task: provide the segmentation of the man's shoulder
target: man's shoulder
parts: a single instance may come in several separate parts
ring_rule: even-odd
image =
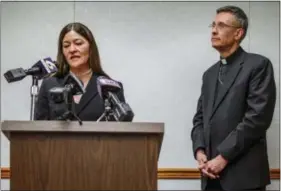
[[[247,52],[244,60],[244,64],[246,64],[246,65],[251,67],[252,69],[268,67],[268,66],[272,66],[272,64],[269,58],[261,54],[255,53],[253,53]]]
[[[203,76],[204,76],[210,72],[210,71],[214,70],[219,63],[219,61],[215,62],[217,63],[214,63],[210,66],[204,71]]]
[[[212,65],[207,68],[205,72],[207,72],[215,68],[217,64],[218,66],[219,62],[219,61],[216,62],[212,64]]]

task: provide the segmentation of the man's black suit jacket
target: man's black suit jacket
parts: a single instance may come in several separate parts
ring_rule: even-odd
[[[223,189],[228,190],[234,190],[256,188],[264,186],[270,183],[269,168],[266,139],[266,131],[269,127],[272,121],[276,98],[276,90],[274,78],[273,67],[269,59],[263,56],[245,52],[240,46],[240,51],[233,63],[229,66],[231,70],[226,74],[225,85],[217,96],[216,104],[214,106],[216,86],[220,66],[219,62],[211,66],[203,75],[203,83],[200,97],[198,101],[197,110],[193,119],[193,127],[191,134],[194,155],[199,148],[204,149],[209,161],[211,158],[210,151],[220,154],[230,162],[220,174],[220,181]],[[207,177],[202,177],[202,189],[206,189]]]
[[[61,116],[67,111],[67,107],[64,102],[56,103],[52,98],[50,93],[50,89],[57,87],[64,87],[64,83],[67,76],[61,78],[57,77],[52,77],[44,79],[41,85],[35,109],[35,120],[57,120]],[[94,73],[88,83],[86,89],[86,93],[82,95],[81,99],[78,105],[73,103],[74,113],[83,121],[97,121],[104,111],[104,104],[102,99],[98,93],[97,84],[97,79],[99,75]],[[117,94],[120,101],[125,102],[125,100],[122,83],[119,82],[122,88]],[[72,120],[76,120],[73,117]]]

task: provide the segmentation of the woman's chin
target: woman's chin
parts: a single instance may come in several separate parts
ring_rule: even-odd
[[[69,63],[70,67],[71,68],[75,68],[76,69],[85,67],[85,64],[84,64],[80,62],[71,62],[73,63]]]

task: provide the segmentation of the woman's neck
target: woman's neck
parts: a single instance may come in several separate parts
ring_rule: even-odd
[[[91,68],[88,68],[84,69],[70,69],[71,72],[83,82],[84,86],[85,87],[86,87],[92,75],[92,70]]]

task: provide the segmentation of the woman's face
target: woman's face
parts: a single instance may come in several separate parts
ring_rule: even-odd
[[[82,68],[89,67],[89,63],[88,65],[90,51],[89,50],[89,42],[82,36],[76,32],[74,31],[69,31],[64,37],[62,42],[63,52],[64,56],[70,67],[71,68]]]

